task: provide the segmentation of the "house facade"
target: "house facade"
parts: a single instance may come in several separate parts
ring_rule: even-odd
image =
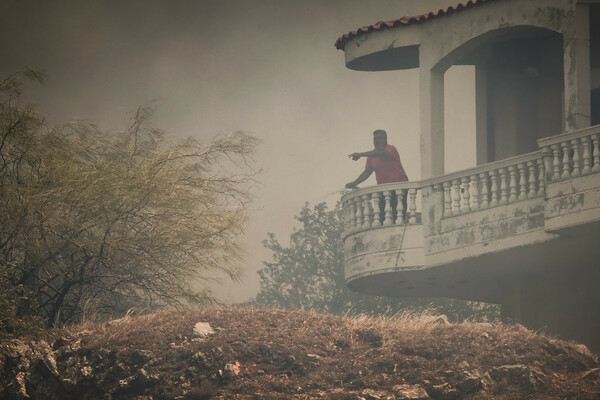
[[[343,196],[345,264],[347,286],[362,293],[403,297],[449,297],[501,304],[503,318],[583,342],[596,350],[600,350],[600,146],[600,0],[473,0],[435,12],[369,25],[339,37],[335,46],[344,52],[347,67],[354,70],[377,71],[419,68],[420,95],[421,181],[379,185],[351,191]],[[477,167],[448,174],[444,173],[444,75],[452,65],[474,65],[476,108],[464,111],[475,114]],[[406,215],[394,209],[394,198],[408,196]]]

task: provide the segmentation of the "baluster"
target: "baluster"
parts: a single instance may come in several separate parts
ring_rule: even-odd
[[[453,204],[452,211],[452,215],[458,215],[461,213],[460,206],[460,180],[456,179],[455,178],[452,182],[453,187],[452,194]]]
[[[507,170],[506,168],[502,168],[499,170],[500,178],[500,195],[499,204],[502,205],[508,204],[508,185],[507,181],[508,177]]]
[[[529,170],[529,179],[528,177],[529,190],[527,194],[527,198],[533,198],[537,196],[536,185],[536,178],[535,163],[531,161],[527,161],[527,166]]]
[[[464,176],[461,180],[462,203],[462,213],[467,213],[471,211],[470,204],[470,187],[469,178]]]
[[[580,147],[579,145],[580,143],[580,139],[574,139],[572,140],[571,141],[571,148],[573,152],[573,165],[572,176],[578,176],[581,174],[580,163],[580,155],[579,151]]]
[[[562,142],[561,143],[562,151],[563,155],[562,162],[562,172],[561,176],[562,178],[566,178],[570,177],[570,154],[569,143],[566,141]]]
[[[517,167],[519,172],[519,187],[520,185],[518,199],[521,200],[525,200],[527,197],[527,186],[526,173],[527,171],[524,163],[519,163]]]
[[[538,169],[538,193],[537,191],[538,196],[544,196],[545,192],[546,178],[546,171],[545,166],[546,168],[545,158],[541,158],[543,159],[537,159]]]
[[[373,195],[371,200],[374,212],[373,213],[373,225],[376,226],[382,226],[381,213],[382,212],[381,205],[382,192],[378,192]]]
[[[354,227],[355,214],[354,213],[354,204],[352,199],[350,199],[347,203],[348,213],[347,218],[347,231],[349,232],[353,231]]]
[[[363,216],[364,218],[362,227],[365,229],[370,229],[372,226],[372,221],[371,198],[372,194],[366,194],[362,196],[362,203],[364,208],[364,212]]]
[[[582,151],[583,165],[582,174],[587,174],[591,172],[591,159],[590,142],[590,138],[586,136],[586,137],[581,138],[582,142]]]
[[[591,136],[591,138],[593,145],[593,164],[591,170],[595,172],[600,171],[600,135],[596,134],[595,134]]]
[[[413,224],[417,223],[416,210],[417,209],[416,204],[417,189],[411,188],[413,189],[409,189],[408,196],[409,196],[408,201],[408,207],[410,212],[409,223]]]
[[[479,185],[479,180],[478,175],[473,175],[470,177],[471,183],[470,187],[471,187],[470,193],[471,197],[471,209],[474,210],[478,210],[480,207]]]
[[[451,186],[451,182],[447,181],[445,181],[444,183],[443,181],[444,199],[444,217],[450,217],[452,214],[452,205]]]
[[[404,205],[403,201],[404,197],[404,190],[402,189],[398,189],[400,190],[396,190],[397,204],[397,212],[396,223],[397,225],[404,224],[405,222],[403,217],[408,211],[409,210],[404,210]]]
[[[489,205],[490,207],[494,207],[498,205],[499,201],[498,200],[498,185],[497,180],[498,178],[497,171],[493,170],[488,172],[491,180],[491,199]]]
[[[385,191],[384,193],[385,205],[384,209],[385,211],[385,217],[383,225],[385,226],[389,226],[393,224],[392,215],[391,198],[393,191]]]
[[[490,204],[489,203],[489,194],[488,179],[488,175],[485,173],[480,173],[479,177],[480,177],[482,191],[481,192],[481,208],[488,208]]]
[[[516,201],[518,197],[517,196],[517,187],[518,187],[517,183],[516,172],[517,172],[515,167],[516,166],[512,165],[508,167],[509,175],[509,203],[512,203]]]
[[[354,231],[355,227],[356,211],[356,206],[354,200],[355,199],[350,199],[349,202],[349,207],[350,211],[349,218],[349,230],[350,232]]]
[[[552,164],[553,168],[553,173],[551,178],[553,181],[556,180],[560,179],[560,150],[559,146],[555,144],[551,146],[551,147],[553,158]]]
[[[355,223],[355,229],[359,231],[362,226],[363,214],[363,209],[360,195],[354,198],[355,206],[356,206]]]
[[[543,183],[547,180],[551,180],[551,176],[549,175],[552,173],[553,167],[552,165],[553,161],[553,154],[551,149],[550,146],[546,146],[542,148],[542,159],[544,167],[544,170],[546,174],[550,174],[544,178]],[[539,161],[537,163],[539,166]],[[541,182],[543,181],[538,181]]]

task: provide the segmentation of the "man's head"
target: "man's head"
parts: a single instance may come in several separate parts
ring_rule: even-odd
[[[387,134],[385,130],[378,129],[373,132],[373,137],[374,147],[379,150],[384,149],[387,145]]]

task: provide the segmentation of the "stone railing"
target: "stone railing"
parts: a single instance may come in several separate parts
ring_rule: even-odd
[[[443,193],[442,198],[443,219],[544,196],[547,183],[564,179],[600,172],[600,124],[586,129],[537,140],[541,150],[531,153],[493,162],[473,168],[448,174],[435,178],[421,181],[384,184],[351,191],[342,197],[345,231],[346,235],[354,232],[381,227],[421,223],[421,189],[426,188]]]
[[[420,197],[421,182],[399,182],[379,185],[351,191],[342,197],[342,203],[344,219],[344,225],[346,234],[368,229],[398,225],[415,224],[420,223],[421,195]]]
[[[480,210],[508,204],[544,195],[545,187],[545,165],[542,151],[535,152],[510,158],[466,170],[460,171],[429,180],[429,183],[439,190],[443,190],[443,214],[444,218],[468,213]]]
[[[600,125],[596,125],[582,130],[562,134],[548,138],[538,140],[538,144],[544,153],[548,158],[547,164],[549,169],[547,178],[552,181],[584,175],[600,171]]]

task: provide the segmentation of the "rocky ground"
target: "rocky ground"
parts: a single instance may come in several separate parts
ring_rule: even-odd
[[[515,326],[473,323],[449,324],[444,318],[427,316],[405,316],[389,319],[340,317],[313,313],[235,308],[216,308],[190,313],[165,312],[117,320],[102,324],[88,324],[71,327],[46,341],[20,339],[0,350],[0,399],[338,399],[358,400],[399,399],[600,399],[600,366],[597,358],[583,346],[558,340]]]

